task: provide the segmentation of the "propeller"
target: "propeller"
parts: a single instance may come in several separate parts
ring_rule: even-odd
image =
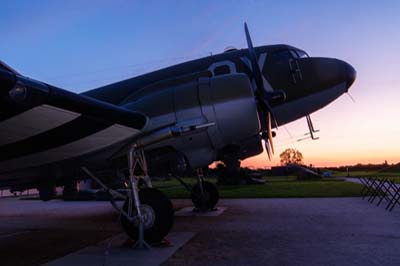
[[[257,57],[249,32],[248,28],[246,23],[244,23],[246,38],[248,47],[248,51],[252,67],[253,76],[255,81],[256,89],[255,94],[257,102],[257,107],[260,119],[261,127],[261,137],[264,141],[266,150],[269,158],[271,161],[271,152],[274,153],[272,126],[272,120],[276,128],[278,128],[278,124],[276,120],[269,102],[272,99],[278,98],[284,101],[285,97],[285,93],[282,91],[278,91],[270,93],[267,93],[266,89],[265,89],[261,70],[258,63]]]
[[[271,151],[273,155],[274,153],[274,148],[272,138],[273,138],[272,131],[273,130],[263,130],[261,134],[262,139],[264,140],[265,146],[269,160],[271,160],[272,154],[271,156]],[[267,113],[267,128],[271,129],[271,120],[270,113]]]

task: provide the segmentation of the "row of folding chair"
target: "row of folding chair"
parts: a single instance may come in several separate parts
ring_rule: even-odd
[[[363,184],[363,189],[362,187],[361,194],[363,199],[367,199],[372,205],[376,199],[378,207],[385,199],[386,205],[385,209],[391,211],[392,211],[396,205],[400,204],[400,185],[396,184],[394,181],[387,178],[374,178],[368,177],[370,178],[360,178],[361,183]]]

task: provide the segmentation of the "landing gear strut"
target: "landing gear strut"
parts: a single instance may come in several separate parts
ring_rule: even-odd
[[[127,234],[135,243],[135,247],[141,248],[145,247],[149,247],[149,244],[156,243],[162,241],[172,227],[174,215],[171,201],[161,192],[153,188],[148,174],[144,151],[141,149],[137,149],[134,144],[128,152],[129,176],[124,176],[128,189],[127,195],[124,195],[108,187],[90,172],[87,168],[83,167],[83,171],[87,174],[108,192],[111,196],[111,204],[120,212],[121,218],[121,223],[123,228]],[[121,198],[125,200],[123,207],[121,209],[115,202],[116,198]],[[145,188],[139,190],[139,182],[144,180]]]
[[[202,169],[198,169],[197,172],[198,179],[198,183],[192,188],[191,194],[191,198],[195,208],[202,211],[210,210],[214,209],[219,199],[219,193],[217,188],[213,183],[205,181],[204,180]]]

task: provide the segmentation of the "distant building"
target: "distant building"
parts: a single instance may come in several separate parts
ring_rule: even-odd
[[[291,164],[284,166],[272,167],[271,170],[272,176],[282,176],[295,175],[297,176],[299,180],[308,179],[321,178],[321,175],[314,169],[309,168],[305,166],[293,164]]]
[[[284,176],[293,175],[294,173],[292,168],[287,166],[277,166],[275,167],[271,167],[271,175],[274,176]]]

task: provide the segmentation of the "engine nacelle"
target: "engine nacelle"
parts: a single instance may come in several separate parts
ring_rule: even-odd
[[[145,114],[150,117],[150,121],[145,131],[156,132],[145,136],[138,143],[152,144],[145,150],[151,150],[169,147],[182,153],[188,164],[192,169],[208,165],[217,159],[217,152],[224,147],[231,145],[239,145],[245,140],[258,134],[260,126],[256,104],[249,78],[244,74],[231,74],[212,77],[199,76],[190,78],[187,77],[171,81],[166,81],[152,85],[131,96],[126,100],[131,102],[126,104],[125,107]],[[172,138],[167,135],[180,130],[184,131],[188,128],[189,132]],[[162,128],[158,131],[153,130]],[[144,93],[149,91],[153,93]]]
[[[237,74],[233,75],[225,75],[215,77],[209,80],[210,86],[204,86],[205,80],[199,80],[199,97],[202,104],[202,110],[209,121],[215,121],[217,126],[213,128],[209,128],[208,133],[211,141],[215,149],[220,149],[228,145],[240,144],[244,140],[257,134],[260,130],[260,124],[255,99],[249,79],[246,74]]]

